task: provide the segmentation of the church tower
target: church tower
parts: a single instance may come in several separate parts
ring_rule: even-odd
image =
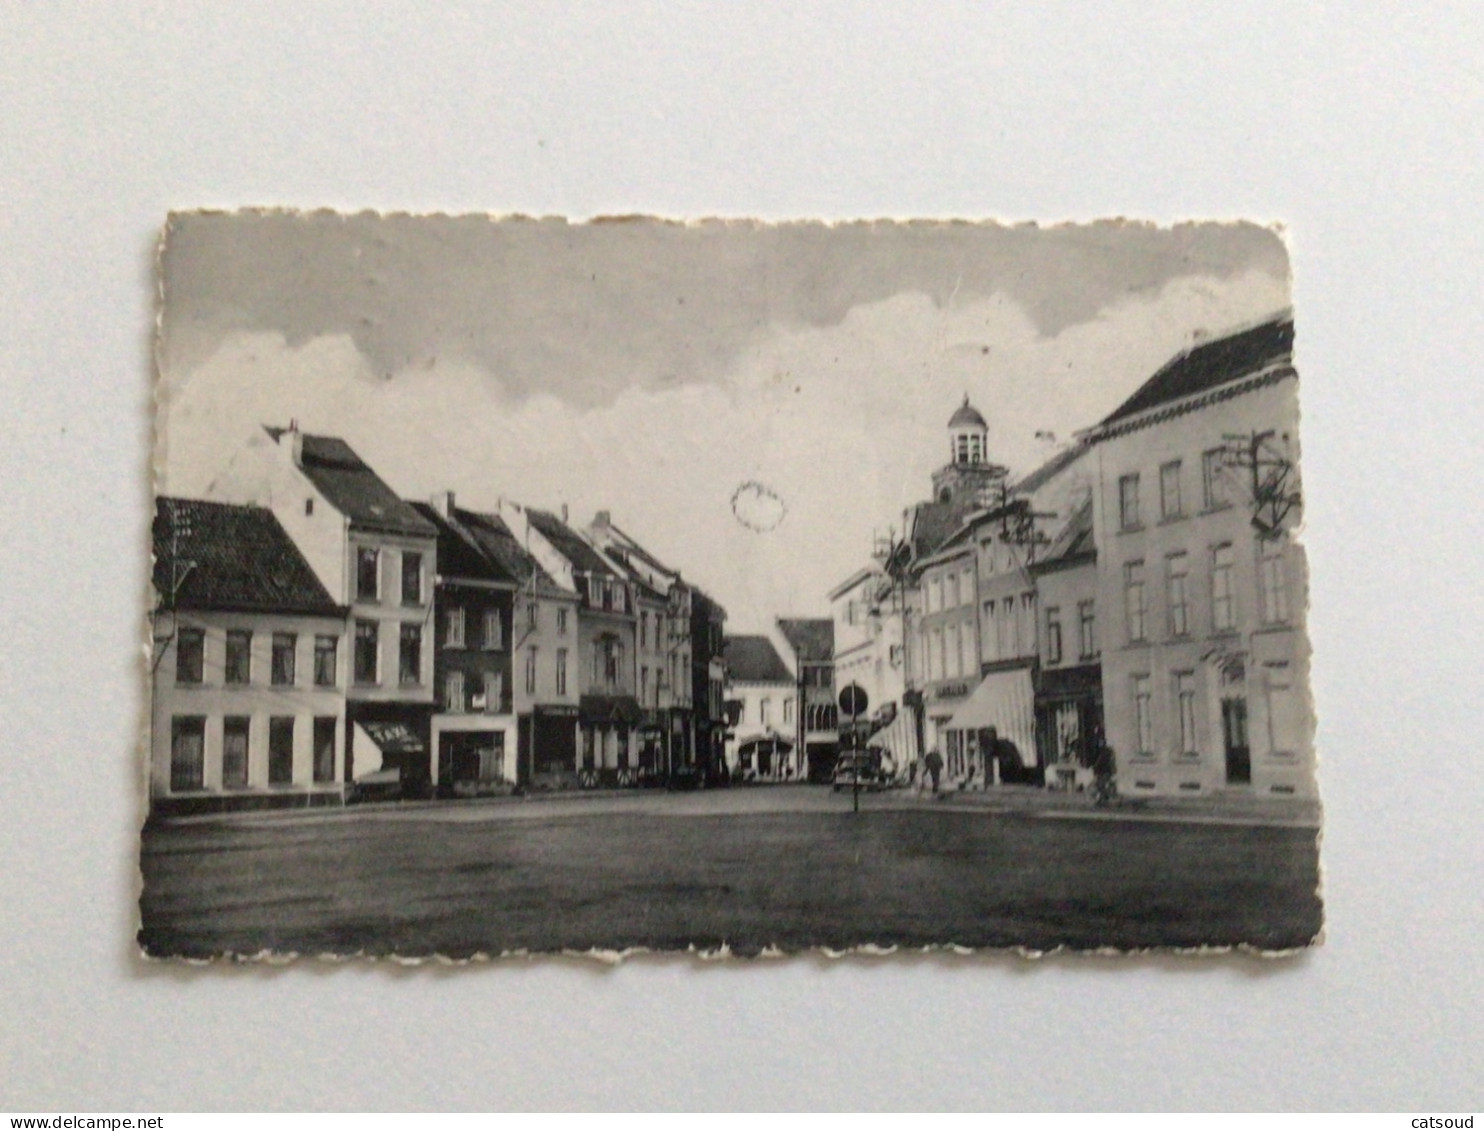
[[[967,395],[948,423],[950,461],[932,475],[934,501],[951,504],[962,513],[990,502],[992,488],[998,487],[1006,478],[1009,469],[989,461],[987,447],[988,425],[984,418],[969,402]]]

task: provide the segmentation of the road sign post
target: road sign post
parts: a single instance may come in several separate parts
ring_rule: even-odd
[[[852,754],[852,789],[853,811],[859,813],[860,774],[862,761],[856,725],[857,718],[867,711],[869,704],[869,698],[864,690],[857,684],[851,683],[841,690],[838,701],[840,710],[850,717],[849,741]]]

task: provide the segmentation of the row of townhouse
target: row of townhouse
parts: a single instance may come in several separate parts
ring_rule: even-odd
[[[875,561],[832,593],[837,638],[837,684],[857,682],[878,706],[868,737],[908,767],[930,749],[941,753],[949,780],[963,789],[1022,782],[1067,788],[1090,782],[1093,764],[1110,750],[1124,791],[1134,794],[1200,794],[1228,790],[1299,796],[1313,791],[1312,715],[1307,694],[1308,646],[1302,624],[1306,566],[1292,533],[1300,518],[1294,429],[1297,413],[1291,318],[1284,315],[1183,352],[1160,369],[1114,412],[1039,469],[1016,482],[988,458],[987,423],[966,400],[949,422],[950,459],[933,477],[934,496],[906,513],[904,536],[880,548]]]
[[[728,636],[725,643],[726,702],[730,710],[730,729],[726,732],[725,763],[730,777],[751,781],[824,781],[830,778],[838,750],[839,723],[835,692],[835,625],[830,618],[776,618],[770,634]]]
[[[515,788],[562,788],[666,781],[679,770],[713,776],[722,774],[724,609],[600,515],[582,532],[561,516],[503,501],[487,512],[460,507],[450,492],[425,503],[402,500],[342,439],[304,434],[292,427],[265,429],[234,455],[201,500],[159,498],[154,529],[154,654],[152,658],[151,811],[166,814],[249,807],[335,804],[382,795],[473,795]]]

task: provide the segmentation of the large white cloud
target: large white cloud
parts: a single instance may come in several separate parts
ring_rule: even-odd
[[[900,527],[903,508],[927,494],[929,473],[948,455],[944,423],[966,392],[990,421],[992,455],[1022,473],[1052,453],[1040,430],[1064,439],[1107,413],[1197,332],[1215,333],[1269,314],[1289,302],[1285,281],[1255,272],[1218,282],[1201,275],[1177,279],[1155,294],[1133,296],[1088,321],[1043,338],[1023,310],[1003,296],[973,297],[939,310],[926,296],[911,293],[856,308],[836,327],[763,331],[720,382],[628,391],[606,407],[582,411],[553,396],[534,396],[515,407],[485,371],[439,361],[383,379],[374,375],[347,336],[322,337],[293,349],[273,334],[235,334],[189,373],[166,374],[161,393],[160,490],[199,495],[253,426],[297,419],[306,430],[342,435],[400,492],[412,498],[451,488],[471,506],[491,505],[501,496],[552,508],[568,503],[574,522],[607,508],[617,522],[724,602],[737,630],[757,629],[781,613],[823,613],[826,592],[866,560],[874,533]],[[767,484],[788,508],[780,525],[762,533],[736,520],[730,501],[739,484]]]

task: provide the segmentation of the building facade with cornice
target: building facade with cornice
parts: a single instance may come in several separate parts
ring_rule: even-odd
[[[1093,518],[1097,555],[1099,625],[1106,738],[1114,753],[1119,792],[1129,796],[1233,794],[1313,796],[1313,716],[1307,689],[1310,651],[1305,629],[1306,569],[1302,548],[1292,538],[1299,519],[1297,374],[1292,363],[1293,322],[1284,316],[1187,350],[1170,361],[1086,437],[1096,472]]]

